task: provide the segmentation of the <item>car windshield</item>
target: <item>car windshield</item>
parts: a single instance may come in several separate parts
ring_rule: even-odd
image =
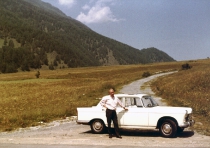
[[[158,103],[150,96],[143,96],[142,99],[142,101],[145,107],[153,107],[158,106]]]

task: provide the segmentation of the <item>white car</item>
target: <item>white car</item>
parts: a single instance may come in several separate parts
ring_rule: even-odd
[[[130,129],[159,129],[160,133],[163,137],[175,137],[178,132],[182,132],[186,128],[191,126],[194,124],[194,120],[192,118],[192,108],[186,107],[175,107],[159,106],[152,97],[146,94],[115,94],[115,96],[119,98],[122,102],[129,110],[125,110],[120,107],[116,109],[118,120],[119,128]],[[107,124],[105,109],[99,103],[97,106],[89,107],[81,107],[77,108],[77,124],[85,124],[90,125],[91,129],[93,133],[101,133],[105,131]]]

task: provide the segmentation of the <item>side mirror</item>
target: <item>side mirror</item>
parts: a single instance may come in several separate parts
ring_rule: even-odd
[[[147,107],[152,107],[152,105],[150,104],[148,104]]]

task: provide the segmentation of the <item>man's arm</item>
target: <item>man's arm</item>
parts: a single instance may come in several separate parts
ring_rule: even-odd
[[[118,98],[116,99],[118,99],[118,103],[124,110],[128,110]]]
[[[104,96],[100,102],[101,106],[107,108],[106,105],[106,98]]]

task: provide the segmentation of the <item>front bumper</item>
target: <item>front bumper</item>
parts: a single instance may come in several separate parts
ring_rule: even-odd
[[[186,122],[185,121],[183,125],[180,125],[180,127],[185,128],[193,126],[195,123],[195,121],[194,120],[190,120]]]
[[[76,120],[77,124],[89,125],[89,122],[91,121],[81,120],[77,120],[77,122]]]

